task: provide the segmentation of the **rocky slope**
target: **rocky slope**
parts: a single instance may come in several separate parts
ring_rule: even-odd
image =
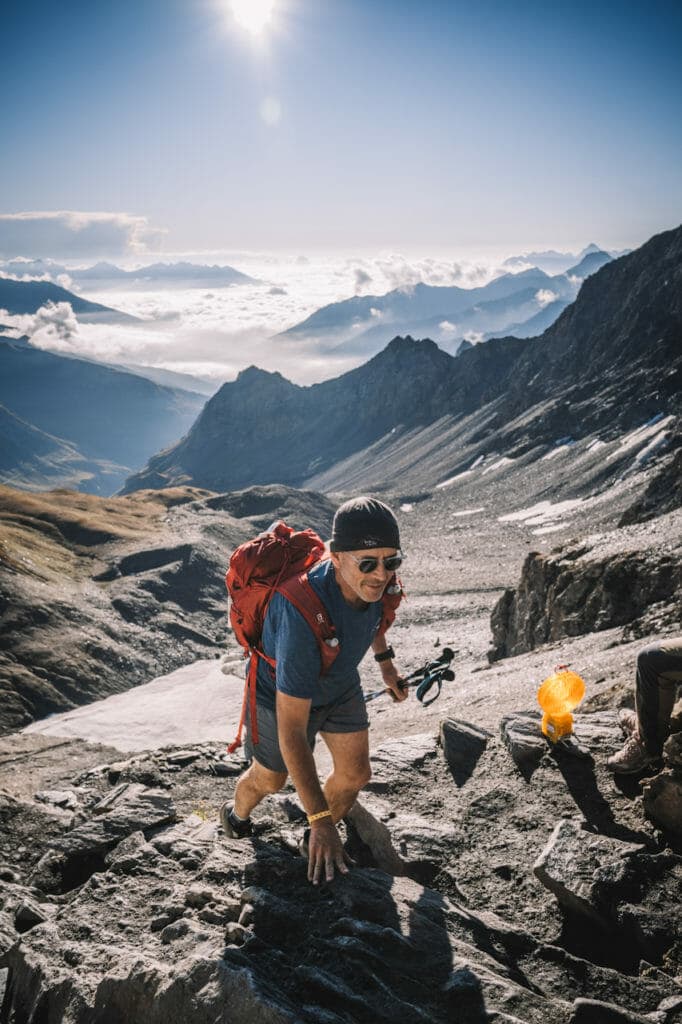
[[[40,430],[15,415],[0,404],[0,478],[13,485],[29,489],[43,487],[48,483],[69,480],[73,487],[89,475],[87,462],[74,446]]]
[[[546,449],[560,439],[610,441],[658,415],[679,415],[682,390],[682,232],[682,228],[657,236],[635,252],[609,263],[585,281],[577,299],[541,337],[532,339],[500,338],[469,349],[454,359],[429,342],[395,338],[384,352],[351,373],[309,388],[298,388],[278,376],[251,368],[215,394],[184,441],[150,460],[146,468],[128,481],[125,488],[170,486],[182,481],[218,490],[275,480],[327,490],[357,486],[396,490],[394,457],[410,445],[415,457],[401,462],[402,487],[416,489],[439,481],[438,468],[447,462],[466,468],[478,457],[500,452],[511,458]],[[230,437],[230,463],[225,464],[224,438]],[[356,463],[364,464],[364,474],[357,475]]]
[[[257,483],[279,482],[296,486],[319,467],[334,463],[405,423],[413,427],[433,421],[445,399],[445,388],[454,360],[431,342],[396,338],[387,349],[364,366],[335,379],[308,387],[295,386],[280,375],[252,367],[241,372],[235,382],[225,384],[208,403],[186,437],[179,444],[151,459],[147,467],[127,481],[123,493],[129,493],[140,487],[158,487],[178,478],[212,480],[211,490],[229,490]]]
[[[292,791],[267,799],[258,813],[254,840],[227,840],[217,827],[217,808],[232,790],[239,763],[226,760],[216,745],[162,750],[122,760],[114,752],[76,742],[11,736],[0,744],[1,879],[0,980],[4,1022],[44,1021],[50,1024],[232,1022],[236,1024],[372,1024],[386,1021],[543,1024],[549,1019],[564,1024],[678,1024],[682,1017],[682,945],[677,908],[682,877],[682,860],[664,833],[654,831],[630,789],[618,790],[604,773],[603,759],[621,741],[612,713],[583,716],[577,731],[590,756],[580,759],[552,752],[541,738],[531,761],[507,718],[499,735],[460,720],[444,719],[439,730],[374,745],[372,781],[346,822],[347,848],[356,861],[349,875],[317,889],[305,880],[305,865],[295,851],[303,816]]]
[[[36,496],[0,486],[0,734],[21,727],[28,722],[131,687],[195,659],[217,655],[225,643],[227,622],[224,575],[232,548],[282,516],[295,527],[312,525],[328,533],[333,506],[321,496],[272,488],[256,489],[246,494],[222,496],[187,488],[160,492],[142,492],[128,498],[103,499],[64,490]]]
[[[242,764],[215,742],[126,754],[59,736],[15,734],[0,740],[0,1020],[9,1024],[184,1024],[188,1021],[347,1024],[396,1021],[531,1024],[679,1024],[682,1019],[682,943],[678,910],[682,879],[682,758],[679,737],[667,741],[668,767],[654,778],[615,780],[605,769],[605,758],[623,742],[614,709],[632,701],[633,664],[639,642],[674,631],[681,513],[673,511],[625,529],[616,526],[656,476],[655,466],[631,473],[633,456],[667,428],[658,420],[634,444],[606,446],[623,477],[600,492],[605,452],[568,449],[547,460],[489,461],[430,494],[401,495],[400,520],[408,597],[391,637],[405,671],[417,666],[431,649],[447,642],[457,649],[456,679],[433,706],[370,704],[373,777],[345,827],[348,850],[357,863],[349,875],[317,890],[309,885],[296,850],[302,815],[292,790],[268,799],[257,812],[256,838],[243,844],[224,839],[216,822]],[[279,517],[328,533],[335,500],[272,486],[223,495],[189,489],[144,492],[105,501],[72,494],[4,494],[2,604],[6,688],[1,705],[25,715],[27,686],[51,683],[54,710],[97,696],[94,680],[108,693],[179,663],[219,653],[225,619],[223,574],[227,549]],[[540,734],[535,692],[544,675],[567,661],[587,680],[588,698],[575,715],[583,757],[552,748]],[[524,637],[523,616],[538,630],[538,610],[555,626],[517,654],[487,664],[490,613],[532,551],[527,584],[514,621]],[[226,740],[237,722],[239,659],[234,648],[224,665],[234,711],[225,717]],[[371,659],[361,669],[364,682],[377,684]],[[657,600],[644,609],[640,591]],[[567,586],[550,590],[564,572]]]

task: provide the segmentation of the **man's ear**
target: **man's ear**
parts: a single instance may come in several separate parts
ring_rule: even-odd
[[[335,569],[337,569],[340,567],[340,563],[339,554],[336,552],[330,552],[330,558]]]

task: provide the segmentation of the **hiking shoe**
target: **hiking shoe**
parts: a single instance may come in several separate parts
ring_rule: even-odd
[[[658,762],[659,758],[649,754],[636,733],[629,736],[621,750],[606,760],[607,767],[614,772],[620,774],[636,774]]]
[[[242,839],[251,836],[253,832],[253,825],[251,819],[239,820],[234,816],[234,810],[233,806],[226,803],[220,809],[220,821],[225,835],[234,839]]]
[[[637,715],[635,710],[623,708],[618,711],[617,719],[620,727],[626,738],[638,731],[638,724]]]

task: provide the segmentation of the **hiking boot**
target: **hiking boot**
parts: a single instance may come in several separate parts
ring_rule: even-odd
[[[629,736],[621,750],[606,760],[607,767],[614,772],[620,774],[636,774],[659,761],[659,758],[648,753],[638,735],[635,733]]]
[[[220,812],[220,821],[225,835],[234,839],[241,839],[249,837],[253,834],[253,825],[251,819],[240,820],[235,817],[233,805],[226,804],[221,805]]]
[[[638,731],[638,724],[637,715],[635,710],[623,708],[618,711],[617,719],[620,727],[623,733],[626,738]]]

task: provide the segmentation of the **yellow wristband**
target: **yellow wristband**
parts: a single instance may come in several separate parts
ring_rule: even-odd
[[[307,819],[310,824],[320,819],[328,817],[332,818],[332,812],[328,809],[311,815],[307,815]]]

